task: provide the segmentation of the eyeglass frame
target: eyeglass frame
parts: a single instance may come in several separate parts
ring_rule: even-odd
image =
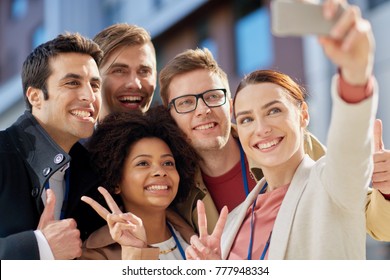
[[[225,104],[226,104],[227,96],[226,98],[227,90],[224,88],[216,88],[218,89],[213,89],[207,90],[201,93],[195,94],[189,94],[180,96],[172,99],[168,104],[167,108],[168,112],[173,106],[178,114],[184,114],[192,112],[196,110],[198,105],[198,101],[200,97],[201,98],[205,105],[209,108],[214,108],[222,106]],[[189,111],[183,112],[179,112],[176,107],[175,102],[177,100],[184,97],[189,97],[187,96],[192,96],[196,97],[196,103],[195,108]],[[203,95],[207,93],[216,90],[221,90],[224,94],[224,101],[222,104],[213,106],[209,106],[205,100],[204,101]]]

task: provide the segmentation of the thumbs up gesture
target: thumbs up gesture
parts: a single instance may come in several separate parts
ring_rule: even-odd
[[[373,157],[374,163],[374,170],[372,180],[372,188],[379,190],[383,194],[390,194],[390,150],[385,150],[384,148],[382,136],[382,123],[380,119],[376,119],[374,126],[374,141],[375,149]]]
[[[54,215],[56,199],[54,193],[51,189],[47,189],[46,192],[47,197],[46,201],[46,205],[44,210],[40,218],[39,224],[37,229],[41,231],[45,237],[50,247],[55,259],[73,259],[77,257],[81,256],[81,247],[82,243],[80,237],[80,233],[77,227],[76,221],[73,219],[55,220]]]

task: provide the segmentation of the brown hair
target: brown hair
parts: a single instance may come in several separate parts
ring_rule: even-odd
[[[119,23],[110,26],[104,29],[96,35],[93,39],[100,47],[104,51],[104,56],[101,64],[103,65],[106,59],[113,51],[119,47],[126,46],[149,44],[154,51],[154,47],[151,38],[150,34],[143,28],[136,25],[131,25],[124,23]]]
[[[103,186],[107,188],[110,193],[114,194],[115,187],[122,181],[125,162],[128,155],[134,143],[141,139],[155,137],[161,139],[168,145],[172,152],[176,163],[176,167],[180,177],[179,187],[177,195],[174,201],[176,203],[186,198],[189,192],[190,188],[195,186],[195,174],[200,158],[196,152],[188,142],[186,137],[176,124],[169,113],[162,105],[149,109],[145,114],[137,110],[127,112],[115,113],[109,115],[98,125],[97,129],[87,145],[91,153],[92,160],[101,176]]]
[[[289,76],[283,73],[273,70],[257,70],[245,76],[240,82],[237,88],[233,101],[233,114],[235,117],[235,106],[234,106],[238,93],[244,88],[249,85],[253,85],[261,83],[272,83],[280,86],[287,90],[292,101],[295,101],[298,108],[305,100],[306,92],[304,88],[297,83]]]
[[[208,70],[218,76],[221,80],[225,87],[227,91],[227,96],[230,97],[231,95],[228,81],[226,73],[221,69],[209,50],[207,48],[201,49],[198,48],[194,50],[190,49],[183,52],[179,54],[166,64],[164,68],[160,72],[159,76],[160,94],[161,99],[164,106],[167,107],[169,100],[168,101],[169,95],[169,87],[172,80],[175,76],[195,70],[202,69]]]
[[[90,55],[94,59],[99,67],[103,54],[103,53],[98,45],[91,40],[84,37],[77,33],[65,33],[59,35],[54,39],[38,46],[29,54],[23,64],[21,77],[22,77],[23,92],[26,106],[27,109],[31,110],[31,105],[26,95],[27,89],[30,87],[41,89],[44,95],[45,100],[49,99],[46,82],[49,77],[52,73],[52,69],[50,67],[50,58],[56,57],[58,55],[64,53],[78,53]]]

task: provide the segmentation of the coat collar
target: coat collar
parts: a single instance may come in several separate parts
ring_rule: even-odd
[[[71,161],[70,168],[70,178],[71,188],[69,194],[69,201],[78,201],[80,196],[86,193],[87,190],[98,185],[99,176],[94,171],[91,166],[89,154],[83,145],[77,143],[73,146],[68,154],[56,144],[30,112],[26,111],[13,125],[6,130],[16,150],[24,162],[31,181],[31,194],[36,200],[38,209],[43,209],[43,205],[40,198],[45,184],[53,174]],[[79,203],[69,203],[70,207],[67,211],[70,214]]]
[[[27,111],[10,127],[6,130],[19,154],[25,163],[33,183],[33,188],[32,195],[39,198],[44,185],[51,176],[71,160],[70,155],[60,148],[47,133],[30,112]]]
[[[269,259],[284,259],[286,252],[295,214],[302,195],[307,185],[307,182],[310,176],[310,172],[315,162],[306,154],[296,171],[277,215],[273,229],[269,251]]]
[[[269,251],[269,259],[283,259],[287,249],[288,241],[297,206],[303,192],[306,186],[306,181],[308,180],[310,171],[315,162],[306,154],[297,169],[297,170],[289,187],[275,221]],[[245,218],[248,209],[257,197],[261,187],[265,184],[265,180],[263,177],[257,184],[244,201],[232,211],[229,214],[222,237],[221,244],[221,249],[222,259],[226,259],[228,256],[237,234]],[[272,246],[273,243],[277,245]]]

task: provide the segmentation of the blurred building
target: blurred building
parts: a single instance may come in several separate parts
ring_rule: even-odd
[[[12,123],[20,113],[24,110],[24,106],[20,78],[20,72],[21,66],[25,58],[33,48],[43,41],[44,29],[43,30],[44,16],[44,0],[1,0],[0,3],[0,129],[1,129]]]
[[[324,56],[314,37],[295,38],[291,37],[278,38],[271,35],[269,0],[123,0],[0,0],[0,130],[10,125],[24,109],[20,78],[20,71],[23,60],[34,47],[64,31],[77,32],[91,38],[103,28],[113,23],[126,22],[144,27],[151,33],[156,49],[159,69],[177,54],[189,48],[206,47],[210,49],[230,79],[230,86],[233,94],[241,77],[255,69],[270,68],[284,72],[292,76],[307,89],[309,96],[308,100],[311,114],[310,130],[326,144],[326,134],[329,123],[331,103],[329,91],[331,77],[336,70]],[[390,114],[385,105],[390,103],[390,60],[390,38],[386,27],[390,25],[390,0],[357,0],[352,2],[360,6],[365,17],[371,21],[376,38],[377,47],[375,73],[379,83],[381,95],[378,116],[383,120],[385,146],[390,147]],[[369,239],[369,258],[389,258],[389,248]],[[153,102],[159,103],[158,88]]]

